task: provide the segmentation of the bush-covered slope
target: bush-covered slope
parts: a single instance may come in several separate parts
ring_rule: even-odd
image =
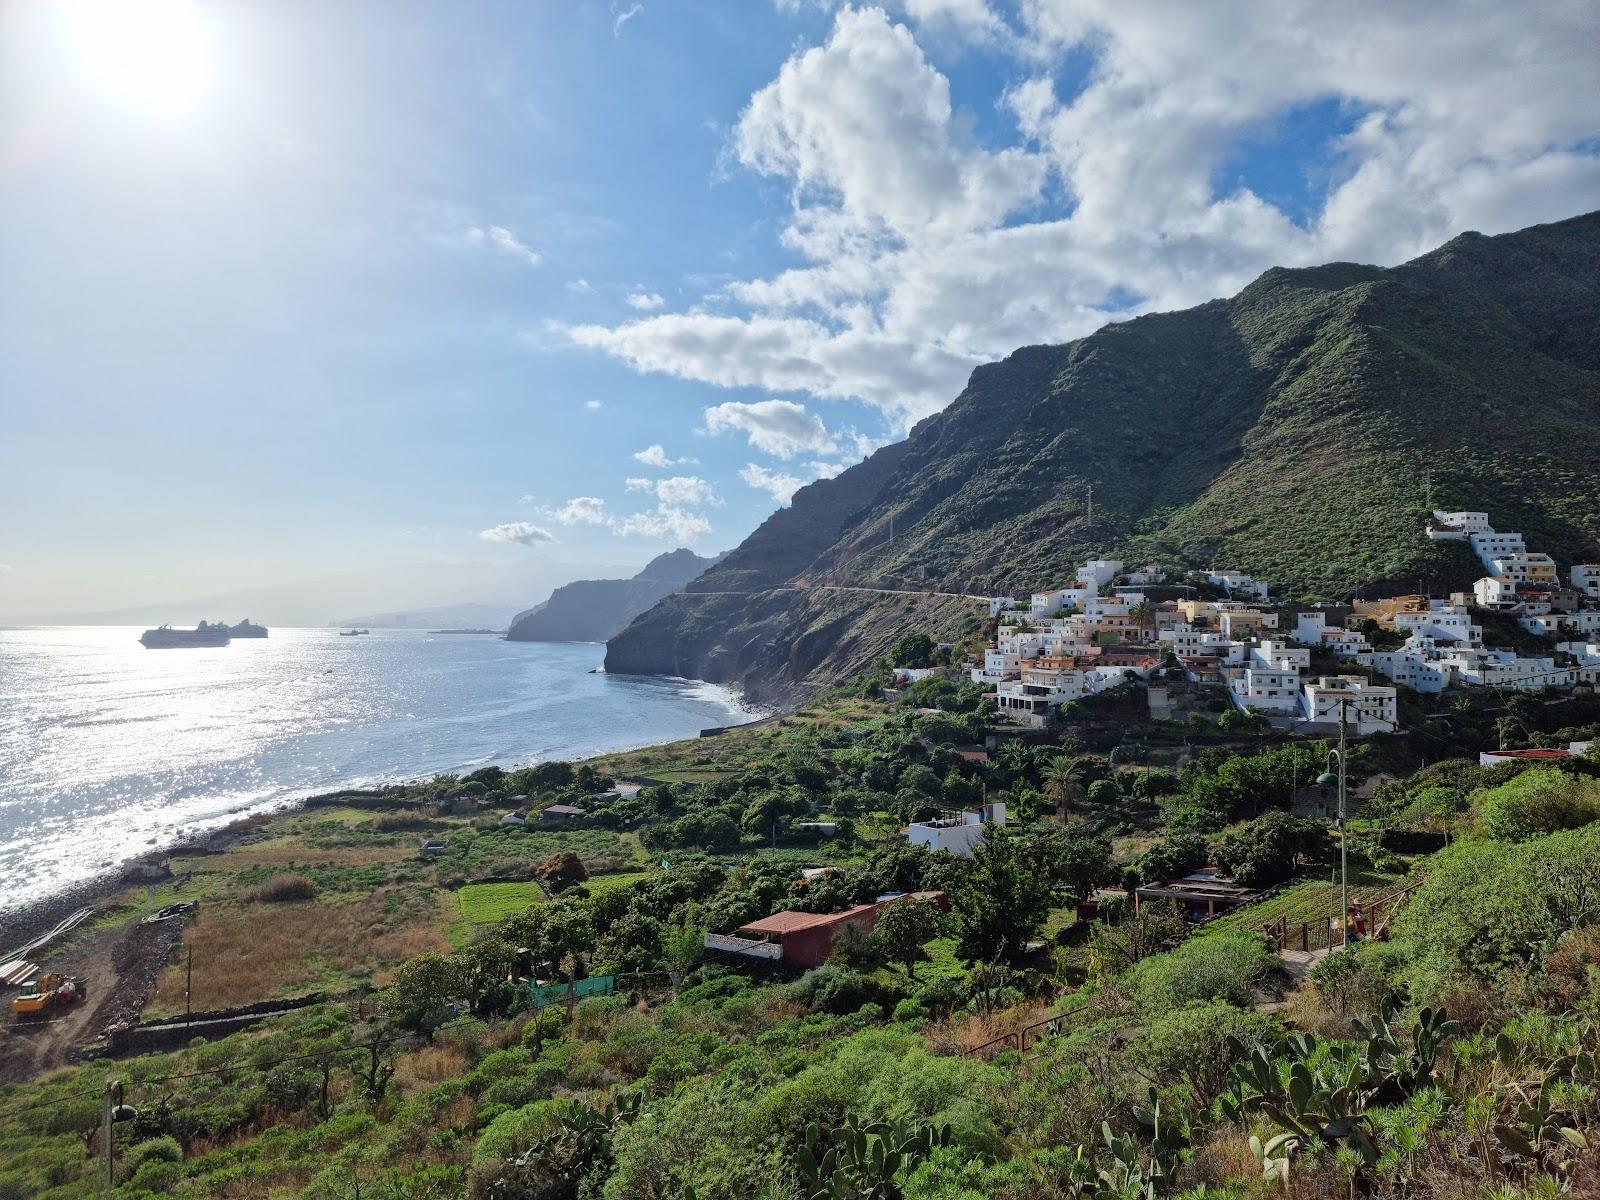
[[[1499,528],[1525,530],[1532,544],[1564,560],[1595,555],[1600,524],[1600,213],[1497,237],[1466,233],[1426,256],[1392,269],[1346,264],[1269,271],[1234,298],[1117,324],[1065,346],[1025,348],[977,371],[951,406],[839,478],[812,484],[690,588],[692,592],[741,591],[793,582],[1019,593],[1060,579],[1088,554],[1240,568],[1267,578],[1287,595],[1336,597],[1371,584],[1462,586],[1474,575],[1471,556],[1423,538],[1430,470],[1434,507],[1490,510]],[[717,648],[685,654],[654,644],[697,611],[691,598],[621,634],[611,647],[619,664],[669,653],[689,674]]]

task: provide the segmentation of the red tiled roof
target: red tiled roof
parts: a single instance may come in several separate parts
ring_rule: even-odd
[[[1542,748],[1542,749],[1506,750],[1484,751],[1486,755],[1496,757],[1530,759],[1558,759],[1571,757],[1571,751],[1567,749]]]
[[[778,912],[739,928],[736,932],[742,934],[768,934],[781,935],[833,923],[871,911],[875,904],[863,904],[837,913],[817,914],[787,910]]]

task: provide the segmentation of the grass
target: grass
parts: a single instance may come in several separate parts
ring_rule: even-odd
[[[449,950],[432,899],[425,894],[385,889],[347,902],[276,904],[220,902],[205,908],[185,929],[183,945],[193,953],[193,1005],[196,1010],[229,1007],[322,989],[338,990],[378,979],[407,959],[426,952]],[[151,1016],[182,1012],[184,1004],[184,950],[161,977],[148,1011]]]
[[[474,926],[492,925],[507,917],[521,912],[544,899],[544,893],[537,883],[529,881],[467,884],[455,893],[457,906],[463,920]]]
[[[465,884],[453,894],[451,907],[455,915],[445,932],[452,945],[461,946],[477,929],[493,925],[544,901],[544,891],[534,881]],[[648,877],[649,871],[634,871],[595,876],[584,885],[592,895],[627,887]]]

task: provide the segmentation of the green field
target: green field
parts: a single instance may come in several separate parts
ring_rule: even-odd
[[[463,921],[470,926],[488,926],[544,901],[544,892],[536,881],[475,883],[465,885],[456,892],[456,902]],[[635,871],[596,876],[584,885],[592,895],[626,887],[647,877],[648,871]]]

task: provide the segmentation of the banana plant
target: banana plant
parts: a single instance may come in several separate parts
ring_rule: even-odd
[[[806,1127],[803,1144],[797,1152],[795,1162],[804,1200],[902,1200],[903,1193],[895,1179],[903,1169],[910,1170],[935,1148],[949,1143],[950,1127],[878,1122],[860,1125],[851,1117],[824,1140],[820,1127],[813,1122]]]

